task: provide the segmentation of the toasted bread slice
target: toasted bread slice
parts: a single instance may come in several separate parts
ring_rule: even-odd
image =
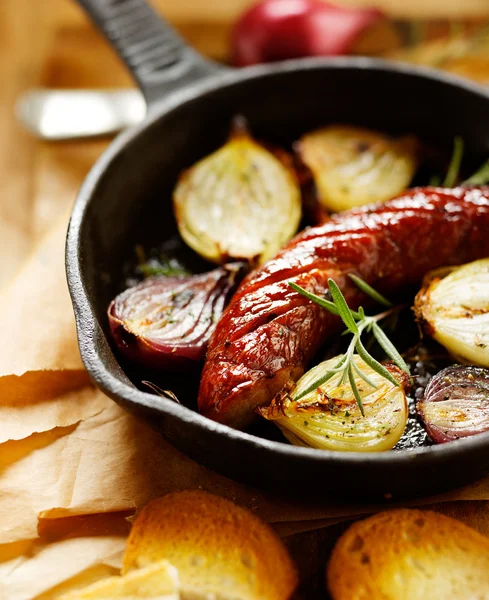
[[[334,600],[489,600],[489,539],[459,521],[432,511],[400,509],[380,513],[352,525],[338,541],[333,551],[327,570],[328,586]]]
[[[250,512],[220,497],[200,491],[187,491],[169,494],[148,504],[137,517],[129,536],[123,563],[123,573],[143,567],[164,558],[177,568],[179,574],[181,597],[186,599],[207,597],[240,600],[286,600],[291,597],[297,583],[296,569],[287,551],[273,530]]]
[[[61,600],[140,600],[146,599],[161,600],[180,600],[178,589],[178,574],[176,569],[165,560],[162,560],[146,567],[129,573],[123,576],[116,576],[101,580],[79,591],[66,594],[62,596]]]

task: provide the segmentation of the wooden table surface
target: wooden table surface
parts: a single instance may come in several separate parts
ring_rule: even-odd
[[[22,129],[14,115],[15,102],[22,92],[37,86],[70,88],[132,86],[132,81],[110,48],[93,28],[82,11],[71,0],[0,0],[0,72],[2,76],[2,90],[0,94],[0,128],[2,135],[0,146],[0,257],[0,287],[11,279],[40,236],[59,213],[72,202],[83,177],[107,143],[107,140],[59,143],[40,142]],[[222,57],[226,51],[229,26],[219,20],[189,19],[185,11],[172,16],[180,18],[180,28],[187,39],[200,50],[214,57]],[[167,8],[180,3],[159,1],[158,6],[166,5],[166,14],[173,12]],[[188,8],[192,3],[181,2],[182,8]]]
[[[72,201],[77,189],[88,169],[104,147],[106,142],[48,143],[38,141],[21,129],[14,116],[14,103],[23,91],[36,86],[67,87],[106,87],[133,84],[107,45],[91,27],[82,11],[73,0],[0,0],[0,72],[2,76],[2,90],[0,94],[0,177],[1,185],[0,210],[0,287],[12,278],[36,241],[57,214]],[[223,58],[227,52],[230,24],[251,0],[154,0],[153,4],[166,15],[199,50],[214,57]],[[404,16],[469,16],[489,11],[489,0],[377,0],[376,4],[390,9],[393,14]],[[371,0],[341,0],[346,3],[369,4]]]

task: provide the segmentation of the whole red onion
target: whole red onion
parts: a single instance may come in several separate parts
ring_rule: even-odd
[[[307,56],[323,56],[345,54],[349,52],[360,34],[384,16],[379,10],[371,8],[347,8],[336,6],[320,0],[262,0],[248,9],[236,23],[232,35],[233,62],[238,66],[245,66],[254,64]]]

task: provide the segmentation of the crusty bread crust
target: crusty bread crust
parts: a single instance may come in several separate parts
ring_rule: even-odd
[[[380,513],[352,525],[338,541],[333,551],[327,570],[327,584],[334,600],[489,600],[489,539],[459,521],[435,512],[405,509],[400,509]]]
[[[138,516],[129,535],[123,563],[123,572],[143,567],[157,560],[166,559],[177,568],[182,592],[190,597],[193,591],[197,594],[214,593],[219,597],[240,600],[286,600],[290,598],[297,584],[296,569],[283,543],[271,528],[250,512],[220,497],[201,491],[185,491],[170,494],[149,503]]]

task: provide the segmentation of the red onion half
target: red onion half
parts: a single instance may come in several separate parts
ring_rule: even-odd
[[[362,33],[383,17],[382,13],[374,8],[348,8],[336,6],[320,0],[264,0],[250,7],[237,22],[232,33],[233,62],[238,66],[245,66],[254,64],[308,56],[323,56],[345,54],[351,51],[353,44]]]
[[[433,376],[425,390],[424,398],[417,404],[417,409],[431,438],[437,443],[442,443],[477,434],[489,430],[489,370],[477,367],[460,365],[446,368]]]
[[[244,272],[243,263],[233,263],[203,274],[186,277],[158,277],[150,278],[118,295],[111,303],[108,309],[108,315],[111,332],[117,348],[132,363],[150,369],[175,369],[188,367],[204,358],[208,342],[232,292]]]

